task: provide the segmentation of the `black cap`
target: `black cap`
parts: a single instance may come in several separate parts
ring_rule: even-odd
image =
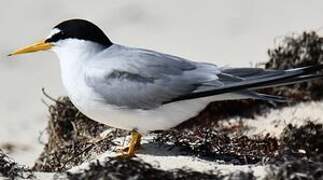
[[[102,30],[94,24],[86,20],[80,19],[72,19],[63,22],[54,27],[60,30],[58,33],[53,35],[53,36],[46,40],[46,42],[57,42],[57,41],[66,39],[71,38],[82,40],[86,40],[98,43],[102,45],[107,47],[112,45],[112,43]]]

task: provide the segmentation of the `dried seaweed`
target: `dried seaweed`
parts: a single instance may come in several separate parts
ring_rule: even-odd
[[[295,153],[303,152],[302,153],[302,154],[306,154],[308,156],[315,156],[319,154],[323,154],[323,125],[321,124],[316,124],[310,121],[308,121],[305,125],[298,127],[294,126],[290,124],[286,127],[284,129],[282,133],[280,138],[281,144],[281,148],[287,148],[291,151]]]
[[[19,178],[24,179],[29,179],[33,177],[35,177],[34,176],[31,170],[24,166],[19,165],[13,160],[8,156],[0,149],[0,176],[6,177],[10,179],[15,179],[19,177]]]
[[[283,163],[278,166],[270,166],[268,173],[265,179],[266,180],[322,180],[323,178],[323,157],[321,156],[319,157],[315,157],[308,159],[303,159],[303,158],[287,161]]]
[[[279,165],[287,161],[293,161],[301,159],[305,159],[304,160],[318,157],[319,156],[323,156],[323,124],[316,124],[308,120],[307,123],[299,127],[289,124],[286,126],[281,134],[278,153],[275,157],[270,160],[270,164]]]
[[[290,180],[307,179],[323,179],[323,125],[314,123],[309,121],[304,125],[297,127],[290,124],[284,129],[280,139],[280,147],[276,156],[269,161],[272,165],[270,167],[269,174],[267,175],[267,179],[286,179]]]
[[[49,136],[48,143],[45,145],[44,150],[34,165],[33,169],[38,171],[53,172],[61,171],[80,164],[91,157],[91,156],[105,151],[111,147],[112,143],[111,141],[113,137],[117,136],[117,132],[110,134],[104,139],[96,143],[90,141],[96,138],[105,130],[109,129],[110,127],[91,120],[78,111],[76,108],[67,97],[62,97],[55,101],[54,105],[49,106],[50,117],[47,130]]]
[[[241,165],[246,164],[253,164],[265,161],[268,158],[274,155],[274,154],[278,148],[278,140],[275,138],[269,136],[261,137],[256,136],[251,138],[246,136],[236,136],[230,137],[227,132],[225,133],[219,129],[206,128],[199,128],[187,129],[179,131],[173,131],[165,132],[158,134],[154,141],[158,143],[163,143],[172,144],[180,149],[184,153],[193,155],[211,160],[223,161],[227,163],[237,164]]]

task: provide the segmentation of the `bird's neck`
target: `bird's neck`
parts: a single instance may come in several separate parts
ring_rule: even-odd
[[[93,42],[76,40],[70,39],[72,40],[66,40],[61,44],[55,45],[54,51],[58,57],[60,62],[61,72],[63,83],[68,93],[71,94],[70,90],[71,91],[77,89],[77,87],[82,85],[84,76],[84,69],[87,63],[95,56],[102,51],[105,47]]]
[[[60,61],[64,61],[64,63],[74,63],[74,61],[85,61],[91,58],[97,54],[101,51],[107,47],[105,47],[101,45],[100,44],[89,41],[80,40],[76,39],[68,39],[57,43],[53,49],[53,50],[57,55],[60,60]]]
[[[60,61],[61,69],[62,73],[70,73],[70,71],[77,71],[89,61],[95,56],[102,51],[105,47],[99,44],[93,42],[74,39],[68,39],[63,41],[56,44],[53,50],[57,55]]]

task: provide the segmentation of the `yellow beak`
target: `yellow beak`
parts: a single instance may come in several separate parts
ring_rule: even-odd
[[[47,50],[51,48],[52,46],[53,48],[53,44],[51,43],[45,42],[44,40],[39,42],[38,42],[25,47],[17,50],[9,54],[8,56],[11,56],[21,54],[30,53],[40,51]]]

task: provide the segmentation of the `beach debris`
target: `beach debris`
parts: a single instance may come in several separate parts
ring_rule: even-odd
[[[25,179],[29,179],[34,177],[32,170],[24,166],[18,164],[12,159],[7,155],[0,149],[0,177],[5,177],[11,179],[18,179],[16,178]]]
[[[314,157],[307,159],[301,158],[283,162],[283,163],[278,166],[270,166],[267,171],[267,176],[263,179],[268,180],[319,180],[323,179],[323,159],[322,155],[318,157]]]
[[[76,108],[66,96],[55,100],[55,104],[49,106],[49,111],[50,115],[47,129],[46,130],[48,134],[48,141],[45,145],[44,150],[34,165],[33,170],[49,172],[55,172],[62,171],[74,166],[79,165],[86,160],[109,149],[112,144],[111,140],[117,136],[121,131],[116,132],[114,130],[103,139],[97,142],[93,142],[93,140],[99,137],[100,133],[110,128],[110,127],[96,122],[88,118],[81,113]]]
[[[285,127],[281,135],[280,140],[280,147],[276,156],[269,161],[271,165],[268,171],[267,179],[279,180],[281,179],[294,180],[303,179],[301,180],[323,179],[323,124],[316,124],[310,121],[307,122],[307,123],[299,127],[290,124]]]
[[[282,133],[280,138],[281,144],[281,148],[287,148],[294,153],[298,153],[303,154],[307,156],[315,156],[319,154],[323,154],[323,125],[321,124],[316,124],[311,121],[309,121],[304,125],[298,127],[295,125],[290,124],[286,127],[284,129]]]
[[[179,148],[183,154],[189,154],[210,160],[223,161],[224,163],[237,164],[235,165],[253,164],[265,162],[266,160],[274,155],[278,149],[278,140],[275,138],[268,135],[264,137],[257,136],[251,137],[243,135],[229,135],[227,131],[222,132],[222,129],[215,129],[205,127],[201,128],[186,129],[179,131],[176,130],[172,131],[163,132],[157,135],[154,141],[162,144],[166,143],[175,147]]]

